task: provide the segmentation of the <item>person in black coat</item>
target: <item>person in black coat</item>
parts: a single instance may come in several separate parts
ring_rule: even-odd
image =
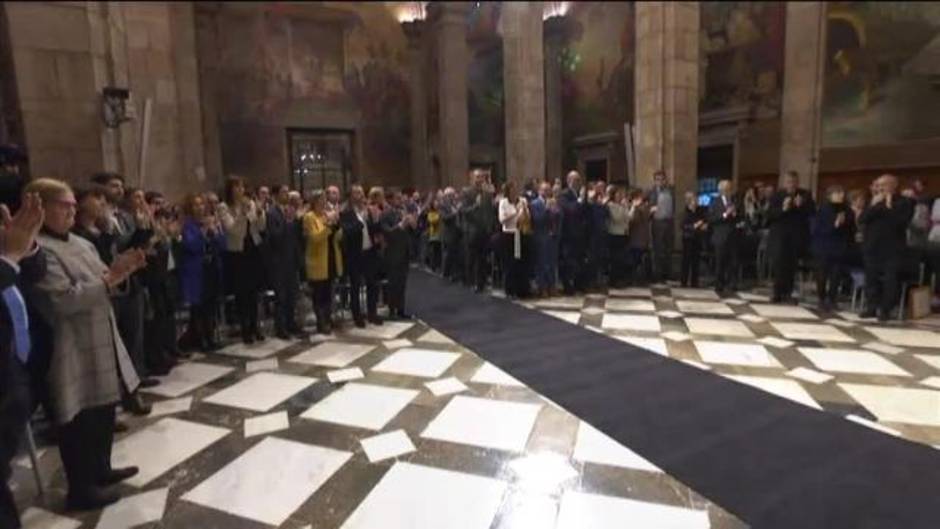
[[[914,205],[913,201],[900,195],[897,190],[898,181],[895,176],[887,174],[876,179],[875,192],[870,203],[857,220],[864,227],[863,242],[863,258],[865,266],[866,310],[862,313],[861,317],[872,317],[876,315],[880,321],[889,320],[892,311],[897,303],[900,289],[899,274],[906,250],[906,232],[913,213]]]
[[[711,238],[715,256],[715,290],[721,296],[728,291],[736,289],[737,275],[737,257],[740,229],[743,219],[743,209],[738,198],[733,195],[733,189],[731,180],[721,180],[718,186],[720,195],[713,199],[709,207],[708,221],[712,231]]]
[[[267,255],[269,277],[275,294],[276,305],[275,316],[275,335],[281,339],[289,339],[290,335],[303,336],[302,328],[296,320],[297,297],[300,287],[300,274],[302,258],[302,230],[296,211],[289,203],[289,188],[285,185],[276,187],[275,202],[267,210],[267,222],[263,248]]]
[[[391,188],[388,193],[388,205],[383,212],[379,220],[385,242],[384,255],[386,270],[388,279],[387,302],[389,309],[389,316],[393,319],[408,319],[409,315],[405,311],[405,297],[411,249],[410,241],[412,232],[416,229],[416,215],[407,211],[404,207],[401,192],[397,189]]]
[[[377,242],[374,238],[380,231],[377,218],[366,204],[365,196],[362,186],[354,185],[350,188],[347,206],[341,211],[339,221],[343,231],[342,245],[345,265],[350,283],[350,303],[355,325],[360,328],[365,327],[365,319],[362,313],[360,299],[360,291],[364,284],[366,291],[368,321],[375,325],[381,325],[382,321],[377,314],[378,295],[379,291],[377,276],[379,267],[379,258]]]
[[[557,199],[562,212],[562,231],[560,245],[560,275],[565,295],[572,295],[579,291],[583,292],[586,287],[586,275],[587,231],[590,225],[590,212],[583,197],[581,175],[576,171],[570,171],[567,176],[567,186]]]
[[[854,214],[846,202],[844,190],[839,186],[832,186],[827,191],[827,199],[820,207],[814,220],[812,234],[812,249],[816,262],[816,279],[820,310],[825,312],[837,309],[837,300],[840,281],[844,274],[850,248],[854,238],[855,227]]]
[[[792,302],[792,294],[798,261],[808,244],[810,220],[815,211],[815,204],[809,191],[797,187],[798,175],[793,171],[788,171],[783,177],[781,188],[770,199],[767,219],[769,226],[768,251],[773,267],[774,282],[772,302]]]
[[[0,528],[20,528],[20,521],[13,494],[8,485],[11,474],[11,462],[19,447],[20,440],[32,410],[32,402],[28,372],[28,363],[35,348],[32,342],[29,313],[19,284],[26,278],[26,263],[41,255],[37,250],[35,238],[43,222],[43,210],[38,197],[30,195],[24,198],[21,207],[15,217],[11,217],[6,205],[0,205]],[[36,266],[42,264],[41,259],[33,262]]]
[[[699,206],[696,195],[691,192],[686,192],[682,220],[682,250],[681,283],[682,287],[690,286],[697,289],[699,285],[699,268],[701,257],[702,240],[707,229],[707,212],[705,208]]]

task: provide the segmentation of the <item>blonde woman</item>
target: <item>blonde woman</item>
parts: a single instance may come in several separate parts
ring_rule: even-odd
[[[310,210],[302,218],[305,243],[304,259],[306,276],[310,286],[312,299],[317,321],[317,333],[328,334],[332,331],[332,291],[333,281],[343,273],[343,260],[340,245],[342,234],[339,224],[339,211],[327,211],[326,196],[322,190],[315,190],[310,197]]]

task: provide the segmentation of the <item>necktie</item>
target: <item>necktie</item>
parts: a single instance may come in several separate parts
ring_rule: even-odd
[[[14,338],[15,352],[20,361],[25,364],[29,357],[31,345],[30,341],[28,316],[25,303],[17,287],[11,286],[3,291],[2,295],[11,319],[14,333]]]

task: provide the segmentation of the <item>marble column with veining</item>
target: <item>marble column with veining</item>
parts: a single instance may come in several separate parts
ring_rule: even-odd
[[[545,134],[546,177],[550,182],[562,177],[564,160],[563,147],[563,115],[561,82],[562,78],[561,65],[561,56],[564,44],[567,19],[563,16],[552,16],[544,21],[543,33],[544,37]]]
[[[826,42],[826,2],[788,2],[786,9],[785,61],[781,126],[780,165],[781,174],[786,171],[793,170],[798,172],[801,186],[815,191],[817,184],[821,138],[821,119]]]
[[[408,41],[410,81],[410,139],[411,183],[419,189],[426,189],[432,185],[429,179],[428,156],[427,118],[427,97],[426,92],[428,84],[425,65],[426,41],[425,22],[420,20],[401,23]]]
[[[505,2],[503,6],[500,22],[503,44],[504,107],[505,117],[506,169],[507,180],[521,184],[531,179],[543,180],[545,174],[546,156],[545,82],[544,73],[542,2]]]
[[[436,84],[439,96],[439,153],[442,185],[460,186],[465,184],[469,161],[469,142],[467,85],[469,53],[466,40],[467,30],[467,20],[471,5],[467,2],[431,2],[427,9],[429,22],[433,25],[433,39],[437,60],[437,80]]]

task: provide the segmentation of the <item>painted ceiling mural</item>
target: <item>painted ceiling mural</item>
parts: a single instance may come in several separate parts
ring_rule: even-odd
[[[828,4],[828,25],[825,73],[825,91],[823,111],[823,144],[828,147],[899,143],[905,141],[940,137],[940,121],[935,118],[940,112],[940,2],[833,2]]]
[[[701,4],[700,58],[701,62],[699,88],[700,110],[704,112],[733,107],[750,106],[760,114],[779,115],[782,99],[786,10],[784,2],[726,2],[708,1]]]

